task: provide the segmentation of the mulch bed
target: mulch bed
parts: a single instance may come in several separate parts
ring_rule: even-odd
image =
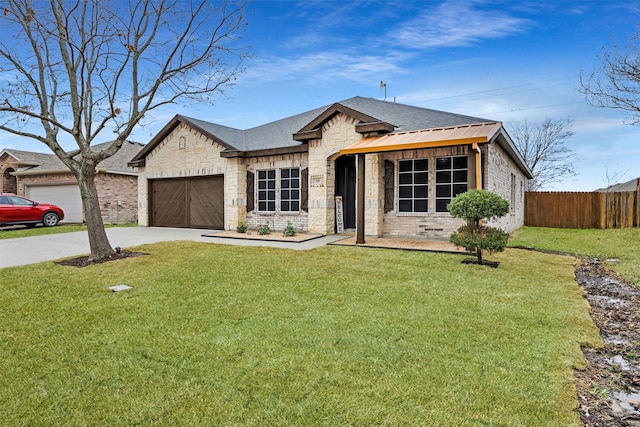
[[[141,256],[147,254],[139,252],[132,252],[124,250],[118,253],[114,252],[112,255],[97,259],[91,260],[90,256],[86,256],[78,257],[57,262],[57,264],[66,266],[70,266],[78,268],[86,267],[92,265],[101,264],[107,262],[128,258]]]

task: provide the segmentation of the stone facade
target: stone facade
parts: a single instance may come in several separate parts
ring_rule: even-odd
[[[340,150],[360,140],[364,136],[355,130],[360,120],[341,112],[329,117],[322,125],[320,138],[307,140],[308,152],[258,156],[222,157],[220,153],[225,148],[210,137],[184,123],[180,123],[161,140],[145,157],[145,165],[139,168],[138,201],[139,224],[149,224],[148,203],[148,182],[153,179],[191,177],[211,175],[224,175],[224,229],[233,231],[240,222],[246,222],[250,229],[255,229],[266,222],[272,230],[283,230],[290,221],[299,231],[333,235],[335,228],[335,216],[336,160],[341,156]],[[436,157],[467,157],[467,188],[476,188],[475,164],[478,154],[471,144],[422,149],[365,154],[365,235],[378,237],[387,236],[438,239],[448,239],[451,233],[462,224],[464,220],[453,218],[446,212],[435,212]],[[525,179],[524,174],[497,143],[482,144],[482,186],[513,202],[510,216],[494,223],[510,232],[523,224]],[[257,179],[259,171],[276,170],[276,177],[280,176],[280,169],[297,168],[307,171],[308,209],[297,212],[279,212],[280,182],[276,178],[276,210],[272,212],[260,212],[257,207]],[[429,161],[429,190],[428,213],[406,213],[398,211],[398,160],[420,158]],[[393,208],[385,212],[385,162],[392,162],[394,166],[394,193]],[[254,209],[247,213],[247,172],[254,175]]]

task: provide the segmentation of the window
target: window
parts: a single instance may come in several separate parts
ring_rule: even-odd
[[[516,196],[516,177],[512,172],[510,175],[510,211],[511,213],[515,212]]]
[[[468,186],[467,179],[467,156],[460,157],[448,157],[436,158],[436,212],[448,212],[447,206],[454,197],[467,191]]]
[[[293,168],[291,169],[281,169],[280,174],[280,212],[296,212],[300,210],[300,172],[298,168]]]
[[[398,212],[428,212],[428,159],[412,159],[410,160],[400,160],[398,164]]]
[[[274,212],[276,204],[276,172],[274,168],[270,170],[262,170],[258,171],[258,210],[264,212]]]

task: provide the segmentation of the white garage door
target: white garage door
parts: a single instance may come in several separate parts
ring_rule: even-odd
[[[38,202],[44,203],[48,203],[57,205],[63,209],[66,218],[61,222],[72,223],[82,223],[83,219],[82,210],[82,204],[79,187],[76,185],[54,185],[50,186],[31,186],[26,189],[27,197]]]

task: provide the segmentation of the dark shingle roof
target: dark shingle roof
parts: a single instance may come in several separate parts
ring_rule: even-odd
[[[348,108],[361,115],[368,116],[378,121],[389,123],[394,126],[394,132],[399,132],[491,122],[491,120],[379,100],[357,96],[332,104],[289,117],[244,130],[232,128],[193,118],[177,115],[131,160],[131,164],[140,164],[144,159],[179,123],[183,122],[207,134],[230,151],[248,152],[261,150],[293,148],[306,145],[302,142],[295,140],[293,136],[315,120],[333,106],[340,105]]]
[[[17,160],[20,166],[19,172],[36,172],[41,173],[50,170],[66,170],[67,168],[58,157],[51,153],[41,153],[10,149],[2,150],[9,154]],[[124,173],[137,173],[137,168],[127,166],[128,161],[137,153],[141,150],[143,144],[133,142],[125,141],[119,151],[113,156],[103,161],[98,165],[98,169]],[[97,151],[104,148],[112,142],[108,142],[92,146],[92,150]]]
[[[296,146],[302,143],[293,139],[293,134],[299,131],[330,107],[330,105],[245,130],[239,130],[199,120],[188,118],[192,122],[198,123],[200,128],[209,132],[238,151],[249,151]],[[402,132],[439,127],[455,126],[492,121],[487,119],[473,117],[424,108],[361,97],[354,97],[337,103],[395,126],[394,132]]]

